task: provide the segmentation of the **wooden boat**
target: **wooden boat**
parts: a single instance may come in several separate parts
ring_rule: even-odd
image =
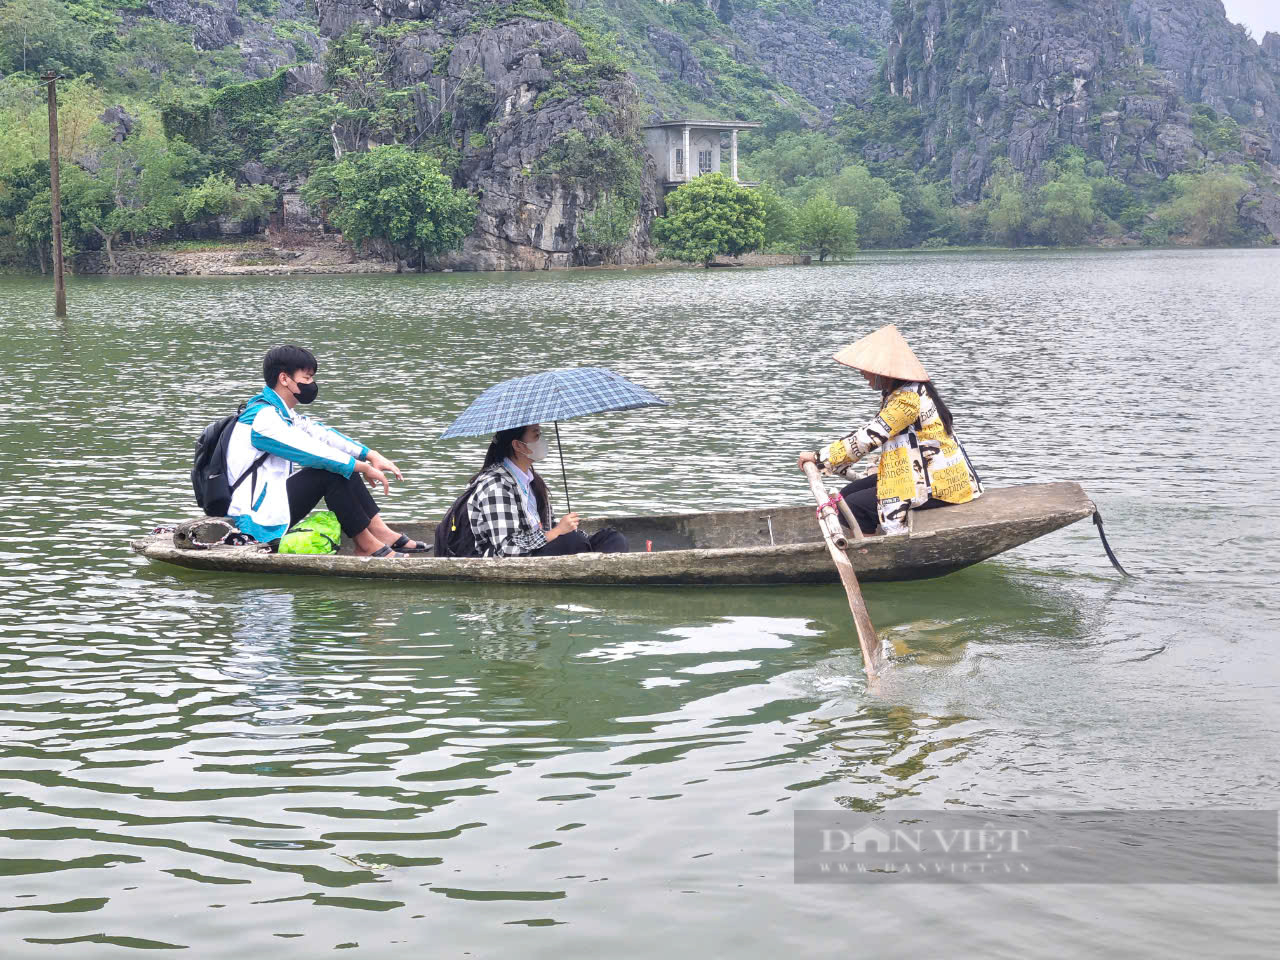
[[[736,511],[584,520],[581,529],[588,533],[608,524],[626,535],[634,553],[536,558],[437,558],[429,555],[402,559],[367,559],[347,552],[322,556],[277,555],[259,546],[204,545],[200,539],[226,533],[224,523],[203,518],[133,542],[135,551],[150,560],[198,570],[404,580],[614,585],[781,584],[837,582],[838,578],[810,505]],[[988,489],[981,498],[966,504],[913,512],[912,530],[908,535],[867,537],[851,541],[848,554],[859,578],[865,581],[909,580],[941,576],[979,562],[1093,515],[1097,508],[1078,484],[1067,482]],[[434,523],[397,523],[395,527],[416,540],[432,541]]]

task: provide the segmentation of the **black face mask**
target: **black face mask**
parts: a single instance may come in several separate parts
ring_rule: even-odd
[[[297,394],[295,394],[298,403],[306,405],[312,403],[316,398],[318,394],[318,385],[314,381],[307,383],[295,381],[299,389]]]

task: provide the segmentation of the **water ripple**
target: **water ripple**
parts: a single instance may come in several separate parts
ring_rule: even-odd
[[[647,930],[665,930],[689,951],[751,957],[789,948],[821,956],[856,942],[875,953],[1060,955],[1058,944],[1119,934],[1168,954],[1198,943],[1197,915],[1253,946],[1278,933],[1271,902],[1248,891],[1109,889],[1056,895],[906,888],[868,924],[839,889],[790,884],[791,809],[974,806],[1273,806],[1280,789],[1276,750],[1280,500],[1269,459],[1256,455],[1276,398],[1274,251],[863,256],[855,265],[775,270],[288,278],[73,278],[70,322],[51,320],[43,281],[2,276],[5,393],[0,403],[0,724],[0,930],[6,958],[186,948],[213,958],[261,952],[304,957],[343,946],[393,958],[425,940],[478,954],[648,956]],[[129,537],[192,512],[186,474],[194,435],[249,394],[266,346],[303,341],[321,356],[322,415],[399,460],[407,480],[386,502],[388,517],[437,517],[480,462],[482,441],[437,442],[442,429],[490,382],[558,365],[607,364],[673,400],[671,408],[574,420],[561,426],[574,505],[591,514],[739,508],[806,501],[791,458],[869,415],[875,398],[829,358],[835,348],[890,320],[901,325],[944,390],[970,452],[988,484],[1078,478],[1103,509],[1111,538],[1137,580],[1116,580],[1086,524],[938,582],[869,586],[871,615],[894,649],[894,666],[878,689],[867,690],[843,598],[828,588],[615,590],[354,583],[195,574],[145,565],[126,549]],[[1017,917],[988,930],[973,917]]]

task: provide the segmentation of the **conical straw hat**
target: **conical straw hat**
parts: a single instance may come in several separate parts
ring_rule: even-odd
[[[835,354],[834,359],[840,363],[866,372],[909,382],[926,381],[930,379],[923,366],[896,327],[890,323]]]

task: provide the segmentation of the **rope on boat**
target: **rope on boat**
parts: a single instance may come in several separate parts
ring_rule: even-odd
[[[1096,508],[1093,517],[1093,521],[1096,527],[1106,554],[1113,567],[1125,577],[1131,577],[1121,564],[1110,546],[1106,536],[1102,518],[1100,512]]]

